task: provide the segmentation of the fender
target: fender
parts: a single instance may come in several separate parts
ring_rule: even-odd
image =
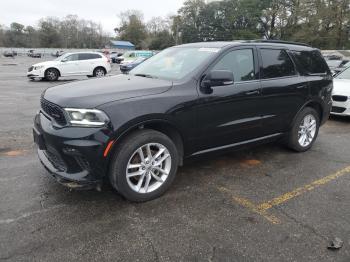
[[[322,111],[318,113],[322,114],[320,116],[320,120],[322,123],[322,119],[324,114],[324,108],[323,104],[324,102],[320,99],[311,99],[309,100],[303,104],[303,105],[298,111],[295,115],[293,119],[293,120],[289,126],[289,129],[293,126],[295,122],[297,117],[302,110],[306,107],[310,105],[311,105],[312,108],[314,108],[319,111],[319,109]],[[315,108],[314,104],[315,105],[320,108]]]
[[[114,144],[125,137],[129,134],[135,130],[142,128],[147,125],[165,124],[166,127],[171,127],[171,130],[175,132],[179,135],[180,142],[179,149],[180,165],[182,165],[182,160],[184,156],[184,145],[186,144],[186,140],[183,131],[179,129],[177,125],[171,120],[164,117],[164,115],[152,115],[148,116],[143,116],[132,120],[124,124],[119,128],[113,131],[110,141],[114,141],[113,144],[112,152],[108,154],[107,160],[109,163],[110,158],[116,147]]]

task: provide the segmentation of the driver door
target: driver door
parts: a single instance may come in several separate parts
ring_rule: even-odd
[[[234,83],[230,85],[212,87],[211,93],[207,94],[199,89],[199,101],[197,111],[198,140],[197,147],[198,151],[212,151],[221,147],[250,140],[259,137],[259,131],[261,128],[261,108],[262,106],[260,81],[258,75],[258,67],[257,52],[254,46],[245,48],[235,49],[228,51],[216,60],[212,66],[206,71],[202,77],[202,81],[209,72],[215,70],[228,70],[233,72],[234,78]]]
[[[61,60],[60,68],[61,76],[67,76],[77,74],[79,73],[79,55],[77,54],[72,54],[62,59],[64,60]]]

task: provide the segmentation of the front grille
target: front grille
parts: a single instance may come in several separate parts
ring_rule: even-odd
[[[28,68],[28,72],[31,72],[32,71],[34,67],[32,66]]]
[[[65,163],[57,151],[53,148],[48,146],[47,151],[46,149],[45,153],[48,159],[56,169],[62,172],[66,172],[67,171],[67,167]]]
[[[347,96],[335,95],[332,96],[333,101],[342,102],[346,102],[348,98]]]
[[[41,98],[40,102],[42,110],[56,121],[59,125],[63,126],[67,124],[63,109],[57,105],[53,103],[48,101],[42,97]]]
[[[333,106],[331,112],[338,113],[343,113],[346,109],[347,108]]]

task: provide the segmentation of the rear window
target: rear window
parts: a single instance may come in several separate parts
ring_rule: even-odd
[[[79,60],[85,60],[96,59],[101,58],[101,55],[97,54],[84,53],[80,53],[79,56]]]
[[[308,74],[327,73],[328,71],[328,67],[325,61],[322,57],[320,53],[321,52],[314,50],[316,51],[292,51],[293,54],[295,58],[295,61],[297,65],[303,72],[304,73]]]
[[[262,62],[263,63],[261,72],[262,74],[262,79],[277,78],[283,77],[292,76],[296,74],[295,70],[294,65],[289,56],[285,50],[273,49],[261,49],[260,52],[261,52]]]

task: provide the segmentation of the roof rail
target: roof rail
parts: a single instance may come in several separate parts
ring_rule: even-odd
[[[276,43],[285,44],[298,45],[302,46],[311,47],[310,45],[303,43],[290,41],[276,40],[271,40],[260,39],[256,40],[251,41],[253,42],[268,43]]]

